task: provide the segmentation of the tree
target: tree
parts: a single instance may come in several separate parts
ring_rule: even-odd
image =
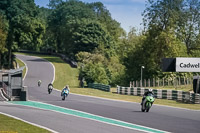
[[[117,43],[116,43],[120,36],[119,35],[120,33],[116,30],[120,29],[119,24],[111,18],[110,13],[100,4],[86,4],[80,1],[74,0],[71,0],[57,4],[55,9],[49,17],[49,28],[54,34],[56,39],[58,52],[66,54],[72,58],[74,58],[76,54],[80,51],[84,51],[91,52],[96,49],[103,53],[107,56],[111,56],[115,55],[115,51]],[[102,19],[105,18],[106,22]]]
[[[66,54],[71,55],[74,57],[73,52],[71,53],[72,48],[70,47],[74,45],[73,44],[72,33],[76,31],[79,26],[81,25],[81,21],[84,19],[88,19],[88,20],[92,19],[93,20],[95,19],[94,14],[91,9],[89,9],[87,5],[82,2],[74,0],[71,0],[57,4],[56,8],[52,11],[51,15],[49,15],[48,20],[48,28],[54,35],[56,40],[56,44],[58,52]]]
[[[92,52],[95,50],[101,54],[105,55],[106,57],[110,57],[114,55],[116,53],[112,50],[114,50],[114,46],[113,42],[111,38],[104,28],[99,23],[95,22],[83,23],[84,22],[83,20],[80,26],[79,24],[79,28],[73,33],[72,32],[73,45],[75,46],[72,46],[74,51],[74,54],[77,54],[79,51]]]
[[[120,23],[113,19],[112,18],[110,13],[108,9],[106,9],[106,7],[102,4],[104,3],[98,2],[96,2],[88,4],[89,6],[94,12],[96,16],[96,17],[101,24],[105,27],[110,35],[111,36],[112,36],[114,41],[118,42],[119,38],[120,36],[121,38],[122,34],[124,34],[125,31],[120,27]]]
[[[179,40],[183,41],[187,48],[187,54],[191,54],[190,50],[194,50],[197,45],[198,45],[196,40],[198,40],[197,38],[199,34],[200,20],[200,1],[198,0],[159,0],[155,1],[151,0],[148,0],[148,6],[144,12],[143,14],[144,18],[144,25],[147,31],[148,30],[152,28],[153,28],[159,32],[170,28],[174,30],[175,34]]]
[[[198,49],[200,45],[199,45],[200,27],[200,1],[198,0],[186,0],[185,3],[185,8],[183,10],[183,15],[180,16],[179,26],[177,31],[178,37],[180,40],[184,41],[185,44],[187,48],[187,53],[192,55],[192,50],[200,50]]]
[[[0,68],[2,68],[2,62],[3,64],[2,60],[3,62],[2,57],[2,55],[7,51],[6,47],[7,33],[8,23],[5,19],[5,15],[4,17],[0,12]]]
[[[114,85],[119,84],[117,85],[121,84],[123,76],[124,78],[125,71],[125,67],[121,64],[120,63],[118,58],[116,57],[106,58],[104,55],[96,53],[90,54],[92,53],[84,52],[79,52],[76,56],[76,57],[79,62],[80,77],[82,78],[84,77],[87,83],[94,83],[92,82],[107,84]]]
[[[25,34],[27,29],[23,29],[23,27],[17,27],[19,26],[23,26],[19,24],[26,19],[27,20],[26,22],[30,21],[30,20],[35,18],[38,14],[38,6],[37,8],[33,0],[19,0],[21,1],[15,0],[2,0],[0,3],[0,9],[4,14],[7,18],[9,23],[9,27],[7,41],[8,57],[8,67],[11,68],[12,66],[12,59],[13,61],[12,55],[12,51],[18,47],[19,41],[22,34],[15,34],[20,32],[20,30],[24,32]],[[29,37],[25,36],[21,38],[27,38],[25,39],[27,42],[28,38]],[[37,40],[37,38],[35,38],[33,39]],[[25,18],[21,17],[24,16]],[[31,27],[30,25],[29,28]],[[23,31],[24,30],[26,31]]]
[[[32,18],[32,20],[30,17],[23,15],[25,16],[18,15],[13,19],[14,25],[13,25],[15,28],[13,32],[14,36],[15,36],[15,40],[14,40],[19,48],[22,49],[30,50],[39,51],[42,44],[42,38],[45,31],[45,27],[40,20],[36,18]]]

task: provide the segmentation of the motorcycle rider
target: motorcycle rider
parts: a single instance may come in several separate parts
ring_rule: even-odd
[[[51,83],[48,84],[48,89],[53,89],[53,84]]]
[[[149,90],[145,92],[143,96],[141,105],[142,105],[144,100],[145,100],[146,96],[149,96],[147,95],[152,94],[154,98],[154,94],[152,89],[147,89]],[[152,104],[153,104],[153,103],[152,102]]]
[[[63,89],[61,93],[61,97],[65,90],[71,91],[70,90],[69,85],[66,85]]]

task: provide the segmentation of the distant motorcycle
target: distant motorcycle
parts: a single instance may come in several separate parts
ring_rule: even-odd
[[[147,111],[145,112],[149,112],[150,108],[151,108],[153,103],[155,100],[154,95],[152,94],[148,94],[145,98],[141,105],[141,111],[143,112]]]
[[[69,89],[64,89],[61,93],[62,100],[66,100],[65,99],[69,94]]]
[[[51,93],[53,89],[53,85],[49,85],[48,88],[48,93],[50,94]]]
[[[41,84],[41,80],[38,81],[38,85],[40,88]]]

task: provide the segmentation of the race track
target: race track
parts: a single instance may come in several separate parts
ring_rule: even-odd
[[[116,125],[107,123],[98,120],[92,120],[92,118],[85,118],[79,117],[72,115],[67,114],[53,110],[51,112],[49,108],[41,109],[19,105],[14,103],[0,102],[0,112],[6,113],[45,127],[57,132],[82,133],[95,133],[93,132],[102,133],[108,133],[112,132],[119,133],[126,133],[143,132],[141,131],[148,132],[147,128],[152,129],[157,129],[162,132],[187,133],[189,132],[194,133],[199,133],[200,117],[200,111],[196,111],[169,107],[155,105],[154,104],[149,113],[140,112],[140,104],[136,103],[117,101],[99,98],[78,95],[74,94],[70,94],[66,101],[61,101],[60,91],[53,90],[53,92],[49,95],[47,92],[47,87],[48,83],[52,82],[54,75],[54,71],[53,67],[49,62],[42,59],[31,56],[17,55],[17,57],[24,61],[28,68],[28,72],[25,79],[24,84],[28,89],[29,100],[36,101],[65,108],[88,113],[107,118],[138,125],[144,126],[145,130],[132,129],[125,126]],[[36,86],[39,79],[43,81],[41,87]]]

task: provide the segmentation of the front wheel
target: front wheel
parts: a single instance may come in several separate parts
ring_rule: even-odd
[[[149,111],[151,107],[151,103],[149,101],[146,105],[146,112],[150,112]]]
[[[52,91],[52,89],[48,89],[49,95]]]
[[[63,100],[65,100],[65,94],[63,94],[62,99]]]

